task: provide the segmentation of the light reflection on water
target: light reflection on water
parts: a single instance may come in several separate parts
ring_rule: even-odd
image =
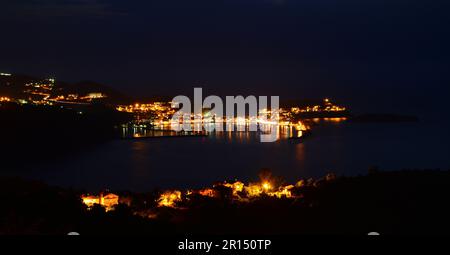
[[[248,124],[244,125],[213,124],[206,124],[205,126],[197,127],[192,126],[192,131],[185,131],[177,132],[172,125],[162,125],[151,128],[141,127],[125,127],[121,129],[121,138],[147,138],[156,137],[179,136],[204,135],[209,135],[214,134],[219,135],[226,132],[228,136],[232,137],[232,132],[235,132],[240,139],[243,133],[247,135],[252,132]],[[268,133],[275,132],[277,139],[299,138],[303,136],[305,130],[301,130],[301,128],[293,125],[258,125],[258,131],[255,131],[263,134]],[[222,125],[222,129],[218,129],[218,125]],[[213,131],[207,131],[205,130],[215,130]],[[217,130],[222,130],[223,131],[215,131]],[[211,128],[212,125],[215,128]],[[200,131],[194,131],[196,130],[202,130]]]
[[[450,169],[450,162],[448,144],[450,140],[447,127],[439,124],[421,123],[362,124],[330,121],[318,123],[312,127],[312,135],[304,139],[282,139],[273,143],[260,143],[258,132],[214,132],[205,137],[184,137],[165,139],[118,139],[75,154],[67,158],[56,160],[40,168],[35,167],[27,173],[27,177],[39,179],[54,185],[91,189],[107,188],[124,190],[147,191],[157,188],[202,188],[218,181],[239,179],[245,182],[257,180],[258,172],[265,168],[271,169],[276,176],[280,176],[290,183],[302,178],[321,177],[330,172],[334,172],[339,175],[353,175],[366,174],[369,168],[376,166],[384,170],[400,170],[406,168],[433,168]],[[288,128],[280,133],[288,133],[292,131]]]

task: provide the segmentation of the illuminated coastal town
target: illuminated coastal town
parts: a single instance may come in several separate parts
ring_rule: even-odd
[[[102,104],[119,112],[133,115],[133,121],[124,126],[133,128],[132,137],[139,137],[143,136],[142,130],[170,130],[173,125],[177,125],[183,122],[176,123],[171,120],[176,111],[173,102],[163,101],[158,101],[147,103],[142,102],[129,104],[121,104],[114,101],[105,101],[113,97],[105,92],[94,88],[88,89],[84,89],[83,93],[72,90],[69,91],[63,87],[59,86],[55,78],[46,78],[42,79],[19,76],[7,73],[2,73],[0,79],[0,102],[5,103],[13,103],[19,105],[50,106],[72,109],[82,113],[85,107],[94,104]],[[286,107],[278,109],[279,118],[276,124],[281,127],[294,127],[296,131],[295,137],[303,136],[303,132],[310,130],[308,124],[302,121],[306,115],[311,115],[307,118],[313,119],[324,118],[331,121],[343,121],[348,115],[348,111],[346,107],[340,106],[333,103],[331,99],[325,98],[319,103],[312,105]],[[225,117],[221,118],[213,116],[209,113],[208,109],[204,109],[201,116],[196,116],[191,113],[191,125],[197,125],[199,121],[204,125],[212,123],[221,124],[231,124],[241,126],[248,126],[250,122],[254,121],[260,125],[269,124],[274,124],[261,119],[254,120],[247,118],[236,117],[230,120]],[[260,114],[271,115],[271,110],[264,109],[260,111]]]

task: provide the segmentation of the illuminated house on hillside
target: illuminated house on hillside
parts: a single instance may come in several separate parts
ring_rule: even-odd
[[[84,195],[81,197],[84,204],[90,208],[96,204],[98,204],[104,207],[105,207],[106,211],[108,211],[113,210],[115,205],[119,204],[119,196],[111,193],[104,195],[103,194],[101,192],[99,196],[86,195],[85,197]]]
[[[98,92],[94,92],[96,93],[90,93],[85,96],[79,99],[89,100],[96,99],[106,98],[107,97],[105,94]]]
[[[9,102],[12,100],[8,97],[0,97],[0,102]]]

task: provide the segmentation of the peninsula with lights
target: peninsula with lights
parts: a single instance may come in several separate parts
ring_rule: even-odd
[[[160,101],[140,102],[109,87],[95,82],[86,81],[73,84],[59,81],[54,78],[38,78],[25,75],[19,75],[7,73],[0,73],[0,110],[5,111],[9,109],[32,109],[32,111],[52,111],[56,109],[64,111],[68,114],[76,113],[78,118],[84,119],[83,115],[91,116],[105,112],[107,116],[117,115],[114,125],[119,132],[121,136],[134,138],[151,137],[162,137],[183,136],[170,131],[173,124],[171,120],[176,110],[170,101]],[[312,122],[322,120],[339,122],[347,120],[351,115],[347,108],[333,103],[331,99],[327,98],[321,100],[314,100],[307,104],[293,105],[287,104],[279,110],[280,119],[278,123],[280,127],[296,128],[286,136],[290,137],[299,137],[308,132]],[[236,125],[246,125],[251,120],[236,118],[230,120],[213,117],[213,123],[230,123],[230,121]],[[201,116],[202,124],[206,124],[206,117],[211,113],[205,108]],[[264,114],[271,114],[270,110],[264,110]],[[127,115],[130,121],[123,121]],[[193,124],[193,119],[198,116],[191,115]],[[190,133],[185,135],[194,135]],[[107,124],[111,124],[111,120]]]

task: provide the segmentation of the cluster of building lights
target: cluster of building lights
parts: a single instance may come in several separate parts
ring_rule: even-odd
[[[90,102],[96,99],[100,99],[105,98],[108,96],[102,93],[97,92],[95,93],[90,93],[84,96],[80,96],[77,94],[69,94],[65,96],[63,95],[59,95],[53,98],[48,99],[51,101],[70,101],[68,102],[81,101]]]
[[[159,207],[168,207],[177,208],[179,203],[181,203],[184,199],[189,200],[190,196],[196,195],[213,198],[217,198],[220,196],[217,188],[221,186],[229,188],[231,191],[233,201],[240,202],[248,202],[255,198],[263,196],[267,196],[279,198],[296,198],[292,191],[296,187],[301,187],[304,185],[304,181],[300,181],[293,185],[285,185],[275,186],[273,181],[269,180],[263,180],[259,183],[251,183],[247,185],[239,181],[232,183],[227,183],[227,182],[215,185],[213,188],[209,188],[198,190],[189,190],[183,193],[182,191],[177,190],[171,191],[167,191],[161,194],[157,202]]]
[[[176,122],[171,120],[176,111],[170,103],[159,102],[148,104],[120,105],[115,108],[119,111],[124,112],[133,113],[140,117],[140,119],[145,118],[146,114],[150,123],[157,126],[162,125],[175,125],[187,123],[190,124],[197,124],[220,123],[242,125],[248,125],[252,123],[265,124],[270,124],[284,126],[295,126],[300,125],[293,119],[298,119],[294,115],[310,112],[341,112],[346,111],[346,108],[332,104],[329,99],[325,99],[323,105],[308,106],[303,108],[298,107],[294,107],[290,109],[283,109],[282,107],[276,114],[267,109],[259,111],[260,116],[271,116],[274,114],[278,115],[278,121],[271,121],[266,118],[244,118],[240,117],[230,118],[213,115],[207,110],[200,114],[190,113],[190,119],[182,118]]]
[[[288,111],[281,108],[278,114],[279,116],[278,120],[269,120],[265,118],[248,118],[237,117],[233,118],[217,117],[206,110],[201,114],[190,114],[190,118],[181,118],[177,120],[171,120],[173,109],[166,104],[164,108],[156,109],[159,111],[166,111],[165,115],[161,113],[157,114],[150,114],[155,108],[154,104],[143,105],[137,104],[126,107],[124,106],[118,107],[118,110],[134,113],[138,120],[134,120],[131,136],[136,138],[147,136],[144,128],[151,127],[162,130],[178,130],[186,125],[190,126],[194,133],[212,130],[220,131],[225,130],[236,130],[241,131],[250,130],[252,125],[262,132],[272,132],[276,128],[282,128],[277,133],[281,136],[289,135],[286,138],[298,138],[303,137],[310,128],[304,121],[298,120],[302,118],[295,117]],[[269,110],[262,110],[259,115],[270,115],[274,114]],[[124,134],[129,131],[124,124]],[[149,116],[160,116],[152,119]],[[166,112],[170,109],[170,113]],[[164,115],[164,118],[159,117]],[[335,120],[333,117],[331,120]]]
[[[9,98],[8,102],[16,102],[20,104],[25,104],[29,103],[37,105],[51,105],[56,102],[84,102],[86,103],[91,102],[96,99],[100,99],[108,97],[104,94],[99,92],[93,92],[86,95],[81,96],[77,94],[61,95],[54,95],[55,89],[56,79],[52,78],[47,79],[39,80],[32,81],[24,84],[24,90],[22,91],[25,95],[25,98]],[[0,73],[0,76],[5,76],[9,77],[13,74],[5,73]]]
[[[341,112],[346,111],[345,107],[338,106],[333,104],[330,100],[331,99],[326,98],[323,105],[320,105],[308,106],[304,108],[294,107],[291,108],[291,112],[295,114],[305,113],[312,112]]]
[[[25,88],[26,88],[23,92],[28,95],[29,95],[27,100],[26,101],[34,104],[41,105],[49,105],[51,104],[49,100],[50,97],[53,90],[55,86],[55,79],[51,78],[49,79],[44,79],[46,80],[32,82],[25,84]]]
[[[170,190],[160,193],[153,206],[142,208],[134,208],[134,215],[138,215],[147,218],[157,218],[159,214],[158,208],[162,209],[164,208],[183,209],[189,201],[195,201],[195,198],[201,197],[213,199],[221,199],[225,197],[235,203],[249,203],[261,198],[288,199],[299,199],[303,197],[302,190],[306,187],[316,187],[325,182],[331,182],[336,180],[336,176],[332,173],[325,176],[325,178],[316,181],[312,179],[305,180],[301,180],[293,184],[286,185],[282,184],[270,175],[267,177],[261,177],[260,181],[256,183],[250,183],[247,185],[240,181],[219,183],[210,188],[195,190],[188,190],[184,191],[176,190]],[[101,193],[98,195],[82,195],[81,200],[87,206],[88,210],[97,205],[102,206],[108,212],[114,210],[118,204],[122,204],[131,205],[133,198],[128,195],[121,197],[112,193],[105,194]],[[142,196],[137,196],[139,201]]]
[[[170,191],[166,191],[161,194],[157,200],[158,207],[169,207],[176,208],[178,203],[186,199],[195,194],[206,197],[215,198],[219,197],[219,192],[215,189],[220,186],[229,188],[233,197],[233,200],[241,202],[249,202],[251,199],[263,196],[262,195],[280,198],[292,198],[296,197],[292,193],[292,189],[296,187],[302,187],[304,183],[303,181],[299,181],[294,185],[290,185],[275,187],[272,181],[268,180],[265,180],[260,183],[253,183],[246,185],[239,181],[232,183],[225,182],[214,186],[214,188],[209,188],[198,190],[190,190],[183,192],[178,190]],[[98,195],[82,195],[81,197],[82,201],[89,209],[96,205],[104,207],[106,211],[110,211],[114,210],[115,206],[119,204],[119,196],[112,193],[105,194],[101,193]]]
[[[116,111],[131,113],[135,114],[138,123],[144,122],[148,122],[153,125],[164,126],[171,125],[170,121],[172,117],[176,112],[176,108],[175,110],[170,103],[162,102],[154,102],[156,103],[142,104],[137,103],[130,105],[120,105],[116,107]]]
[[[170,103],[158,102],[154,102],[156,103],[143,104],[135,103],[137,104],[129,105],[120,105],[115,108],[119,111],[132,113],[141,112],[167,112],[167,111],[171,112],[175,112],[172,108]]]

